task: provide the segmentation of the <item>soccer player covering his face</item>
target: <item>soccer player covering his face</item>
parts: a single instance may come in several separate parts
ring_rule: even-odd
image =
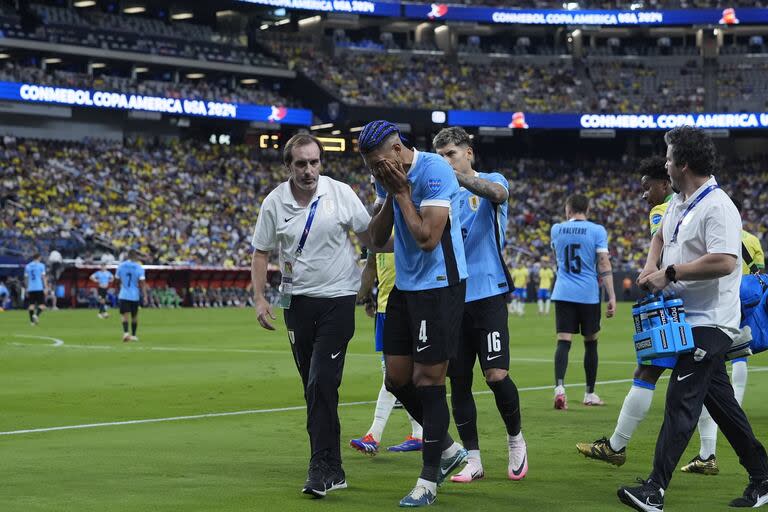
[[[462,234],[464,241],[468,273],[464,312],[461,329],[461,337],[456,357],[451,360],[448,373],[451,381],[451,401],[455,422],[464,446],[468,451],[467,465],[458,474],[451,477],[452,482],[468,483],[485,476],[480,455],[477,427],[477,412],[472,393],[473,370],[475,361],[478,357],[486,382],[494,394],[497,407],[507,430],[508,460],[508,477],[512,480],[520,480],[525,477],[528,468],[526,444],[522,435],[519,396],[517,388],[509,376],[509,339],[508,318],[505,296],[510,290],[510,280],[502,254],[507,220],[508,182],[500,173],[479,173],[474,170],[474,153],[469,135],[460,126],[442,129],[433,140],[433,147],[452,165],[460,186]]]
[[[404,143],[396,126],[386,121],[374,121],[365,126],[359,137],[359,148],[365,162],[387,194],[384,204],[369,225],[372,241],[376,246],[384,245],[395,229],[394,249],[396,274],[395,285],[388,299],[384,331],[384,347],[387,387],[423,427],[422,470],[414,488],[400,502],[400,506],[413,507],[429,505],[436,499],[437,485],[466,458],[466,450],[452,440],[448,432],[450,417],[446,397],[445,379],[449,360],[455,355],[463,312],[467,273],[461,233],[459,186],[453,170],[439,155],[408,148]]]

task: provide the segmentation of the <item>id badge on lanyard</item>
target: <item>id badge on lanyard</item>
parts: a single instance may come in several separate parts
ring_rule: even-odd
[[[283,309],[289,309],[291,304],[293,286],[294,270],[294,265],[296,261],[300,256],[302,252],[312,225],[320,198],[319,196],[311,205],[306,223],[294,255],[291,259],[285,261],[279,288],[279,297],[278,306]]]

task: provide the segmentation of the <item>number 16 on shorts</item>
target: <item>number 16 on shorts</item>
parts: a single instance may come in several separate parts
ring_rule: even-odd
[[[487,353],[500,352],[501,350],[501,344],[500,333],[497,331],[487,333]]]

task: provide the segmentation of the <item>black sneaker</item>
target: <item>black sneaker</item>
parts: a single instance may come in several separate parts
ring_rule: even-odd
[[[340,489],[347,489],[347,483],[345,477],[345,473],[342,467],[339,464],[338,466],[329,468],[329,470],[326,475],[325,484],[326,488],[326,492],[328,492]]]
[[[302,492],[305,494],[311,495],[316,498],[324,498],[327,492],[326,483],[326,478],[327,468],[325,464],[321,462],[314,463],[311,463],[308,471],[308,477],[303,487]]]
[[[756,481],[750,479],[750,484],[746,487],[742,496],[731,501],[729,505],[732,507],[741,507],[756,508],[768,503],[768,480]]]
[[[664,503],[663,492],[660,487],[648,480],[638,479],[638,483],[643,484],[637,487],[622,487],[618,490],[617,494],[621,502],[630,507],[643,512],[662,512]]]

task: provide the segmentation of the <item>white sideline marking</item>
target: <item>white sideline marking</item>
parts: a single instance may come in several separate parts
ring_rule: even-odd
[[[55,340],[59,343],[51,345],[45,345],[15,342],[7,342],[8,346],[48,348],[50,347],[101,350],[113,350],[124,347],[131,351],[183,352],[198,352],[209,353],[213,352],[234,353],[275,354],[279,355],[291,353],[287,350],[253,349],[219,348],[207,347],[174,347],[125,345],[121,344],[107,345],[73,344],[65,343],[61,340]],[[552,363],[553,359],[535,358],[518,358],[512,357],[510,362]],[[636,362],[630,361],[623,361],[601,360],[599,364],[625,365],[636,366]],[[348,352],[345,357],[374,357],[381,358],[380,354],[374,353],[352,353]],[[55,339],[37,336],[28,336],[15,334],[14,337],[28,338]]]
[[[162,418],[156,418],[75,425],[29,429],[0,432],[1,436],[69,430],[73,430],[104,427],[156,423],[211,418],[294,411],[305,410],[306,405],[279,408],[249,410],[191,415]],[[552,385],[518,388],[519,392],[550,390],[554,387]],[[596,382],[597,385],[604,385],[630,383],[634,379],[618,379]],[[376,401],[358,401],[352,402],[339,403],[339,407],[376,404]],[[761,372],[768,371],[768,367],[749,368],[749,372]],[[584,387],[585,383],[565,384],[565,388],[576,387]],[[474,395],[482,395],[493,394],[490,390],[473,392]],[[669,375],[662,375],[660,379],[669,380]]]
[[[25,335],[15,334],[14,337],[23,338],[37,339],[50,340],[54,343],[48,346],[55,347],[60,347],[64,345],[64,341],[63,340],[51,337],[41,336],[29,335]],[[31,346],[33,344],[26,344]],[[39,346],[38,344],[33,346]]]

